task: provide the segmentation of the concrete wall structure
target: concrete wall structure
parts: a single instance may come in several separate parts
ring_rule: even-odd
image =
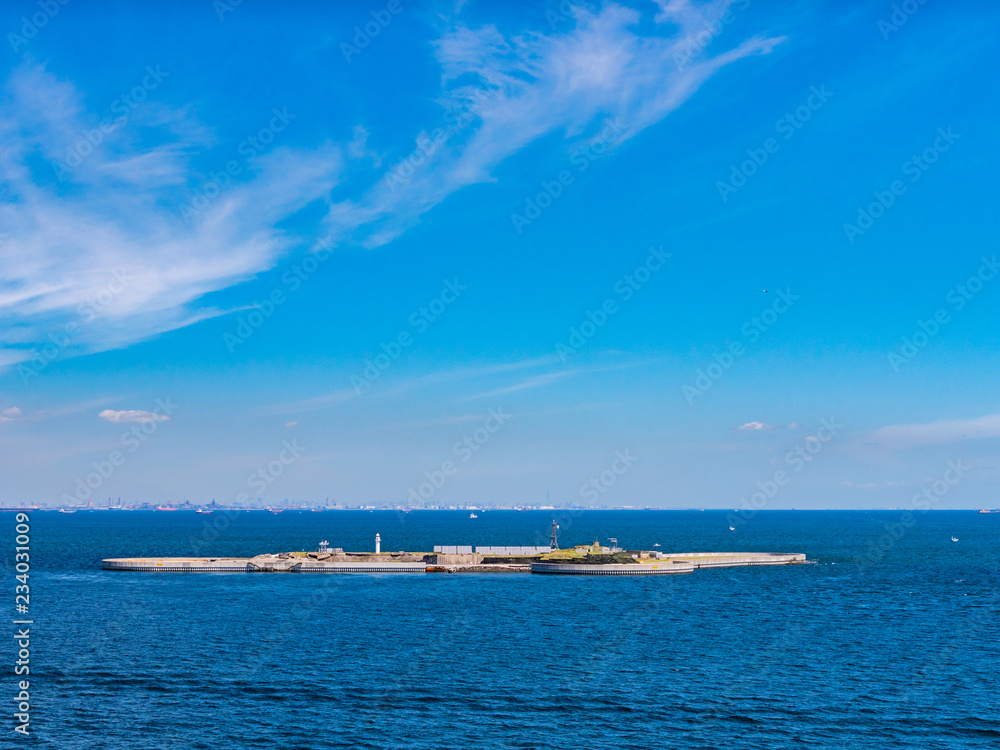
[[[102,561],[102,567],[106,570],[149,572],[198,572],[207,573],[240,572],[342,573],[401,572],[425,573],[426,565],[422,562],[398,562],[375,560],[368,562],[326,562],[300,557],[278,558],[270,556],[260,556],[253,558],[145,558],[107,559]]]
[[[548,554],[553,550],[548,546],[478,546],[475,548],[477,554],[499,556],[532,556]]]
[[[375,572],[412,573],[422,573],[426,571],[426,563],[381,563],[377,562],[367,563],[338,563],[306,562],[299,567],[299,572],[308,573],[312,572],[323,573],[366,573]]]
[[[477,565],[482,563],[483,556],[478,554],[471,553],[467,554],[436,554],[434,563],[438,565]]]
[[[750,552],[748,553],[661,553],[658,559],[690,562],[697,568],[748,566],[759,565],[777,565],[801,563],[806,562],[806,555],[797,553],[766,553]]]
[[[586,575],[648,575],[690,573],[696,569],[691,563],[663,561],[651,564],[611,564],[597,565],[546,563],[531,563],[531,573]]]
[[[148,572],[248,572],[248,558],[220,558],[216,559],[198,558],[131,558],[129,559],[107,559],[102,561],[102,569],[109,570],[139,571]]]

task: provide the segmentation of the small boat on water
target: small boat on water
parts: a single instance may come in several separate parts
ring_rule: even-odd
[[[473,512],[472,514],[471,512],[469,518],[472,519],[478,518],[478,516]]]
[[[62,513],[74,513],[78,512],[74,509],[62,508],[57,512]]]

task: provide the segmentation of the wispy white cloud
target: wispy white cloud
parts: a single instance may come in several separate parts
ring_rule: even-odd
[[[17,407],[9,407],[0,412],[0,422],[12,422],[22,416],[22,410]]]
[[[485,392],[467,396],[462,400],[493,398],[521,391],[543,387],[574,374],[579,371],[560,371],[544,373],[523,379],[518,382]]]
[[[752,421],[733,428],[738,431],[764,431],[786,429],[794,430],[802,426],[796,423],[791,423],[786,425],[765,423],[760,421]]]
[[[358,393],[352,388],[347,388],[330,392],[313,397],[290,402],[277,404],[262,409],[260,413],[265,416],[276,415],[287,415],[305,413],[337,406],[358,397]]]
[[[439,417],[403,422],[387,422],[374,428],[379,431],[388,431],[393,432],[398,430],[415,429],[424,429],[432,427],[447,427],[484,421],[484,412],[470,413],[444,417]]]
[[[579,6],[573,9],[575,24],[563,32],[547,34],[535,31],[509,36],[492,24],[475,28],[457,23],[435,45],[442,72],[442,105],[447,109],[437,142],[434,127],[417,136],[415,147],[430,143],[401,186],[393,179],[381,180],[359,198],[334,204],[327,219],[332,231],[374,246],[385,243],[417,221],[420,215],[463,186],[492,181],[492,170],[510,156],[544,135],[564,132],[568,147],[599,130],[609,118],[621,124],[615,143],[621,143],[661,120],[692,96],[702,84],[726,65],[749,56],[769,53],[784,38],[754,37],[716,55],[703,54],[680,66],[676,59],[690,48],[690,37],[727,10],[730,0],[700,4],[673,0],[661,3],[654,33],[644,36],[639,29],[640,12],[611,2],[596,13]]]
[[[758,421],[752,421],[734,428],[739,431],[756,431],[778,429],[779,425],[768,424]]]
[[[391,399],[416,390],[433,388],[438,386],[459,383],[466,381],[471,382],[494,379],[502,379],[506,376],[527,370],[540,369],[555,365],[559,362],[558,355],[553,355],[509,362],[437,370],[428,374],[380,383],[365,391],[366,397]]]
[[[504,394],[546,384],[577,371],[542,372],[511,384],[509,378],[529,370],[541,370],[556,365],[559,361],[557,355],[486,365],[444,369],[423,375],[393,379],[393,373],[388,371],[361,393],[351,387],[328,392],[317,396],[267,407],[261,411],[261,415],[294,414],[319,410],[341,405],[360,398],[392,399],[416,391],[443,386],[456,389],[462,384],[498,383],[496,388],[473,396],[464,396],[463,400]]]
[[[144,423],[169,421],[170,417],[164,414],[140,410],[125,410],[119,411],[107,409],[99,413],[98,417],[112,423]]]
[[[879,445],[890,448],[904,448],[944,444],[968,440],[1000,437],[1000,414],[994,414],[970,419],[943,420],[927,423],[903,424],[886,426],[875,431],[863,439],[863,443]]]
[[[0,368],[30,359],[32,346],[80,315],[80,309],[106,293],[118,272],[129,278],[60,356],[120,347],[226,312],[198,303],[204,295],[246,280],[274,265],[298,239],[277,228],[280,222],[314,201],[329,198],[348,160],[369,161],[377,170],[385,159],[368,145],[368,132],[360,125],[342,145],[324,145],[307,152],[278,147],[255,159],[241,182],[230,185],[187,223],[177,209],[191,198],[189,187],[203,182],[191,158],[214,144],[214,135],[185,110],[170,109],[152,101],[93,149],[63,182],[55,179],[48,165],[65,159],[66,151],[97,124],[97,117],[85,109],[83,93],[35,63],[26,63],[11,71],[0,98],[0,231],[0,325]],[[662,0],[656,19],[611,2],[596,12],[576,6],[573,21],[554,30],[505,34],[493,25],[473,27],[457,21],[445,31],[433,49],[441,71],[441,96],[448,137],[416,166],[403,185],[390,185],[383,175],[330,207],[324,229],[332,239],[351,239],[371,248],[389,241],[458,189],[490,180],[497,165],[541,137],[562,133],[568,149],[593,136],[609,118],[621,124],[614,143],[622,143],[673,112],[720,69],[742,58],[768,53],[782,39],[758,36],[725,46],[713,56],[704,51],[682,67],[675,62],[694,34],[727,9],[729,0],[704,3]],[[415,140],[426,145],[436,126],[432,125]]]
[[[193,154],[207,147],[205,132],[185,114],[148,104],[150,115],[118,127],[58,181],[53,164],[66,164],[66,155],[96,123],[96,117],[84,109],[82,92],[34,63],[26,63],[12,70],[0,98],[0,195],[0,224],[8,236],[0,246],[0,322],[17,324],[11,337],[0,334],[0,366],[30,359],[30,342],[43,342],[49,333],[63,331],[68,320],[79,326],[62,355],[123,346],[219,313],[195,304],[203,295],[238,282],[272,266],[294,240],[275,228],[278,222],[332,189],[342,158],[331,146],[307,154],[279,148],[255,159],[248,182],[231,185],[186,223],[178,207],[192,197],[187,186],[200,180],[190,162]],[[140,134],[159,146],[133,147]]]
[[[347,145],[347,152],[350,157],[357,160],[370,159],[374,167],[379,168],[382,164],[383,156],[369,148],[367,144],[369,133],[362,125],[356,125],[353,130],[353,138]]]
[[[37,411],[26,411],[16,406],[11,406],[0,411],[0,423],[23,422],[36,422],[48,416],[45,412]]]

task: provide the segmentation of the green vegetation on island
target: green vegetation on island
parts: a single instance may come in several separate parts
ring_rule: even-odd
[[[598,565],[621,564],[639,564],[629,553],[622,551],[611,553],[602,553],[582,552],[574,549],[572,550],[555,550],[548,554],[540,556],[539,560],[543,562],[565,564]]]

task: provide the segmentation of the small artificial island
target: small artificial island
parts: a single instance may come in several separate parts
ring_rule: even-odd
[[[346,552],[340,548],[331,548],[324,540],[316,551],[263,554],[245,558],[205,557],[115,558],[102,560],[104,570],[155,572],[395,573],[483,573],[488,572],[581,575],[654,575],[688,573],[700,568],[800,564],[807,563],[806,556],[800,553],[725,552],[666,553],[657,551],[620,549],[617,545],[603,547],[597,540],[591,545],[579,545],[569,549],[561,549],[554,543],[546,547],[496,547],[436,546],[433,552],[381,552],[381,536],[376,534],[374,552]]]

